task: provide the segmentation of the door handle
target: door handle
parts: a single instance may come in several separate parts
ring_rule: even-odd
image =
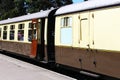
[[[92,50],[90,49],[90,45],[89,44],[85,45],[88,47],[87,51],[88,51]]]

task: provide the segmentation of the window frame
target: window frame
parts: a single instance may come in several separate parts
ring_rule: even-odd
[[[3,26],[3,35],[2,39],[5,40],[7,40],[8,36],[7,37],[8,31],[8,26],[4,25],[6,26]],[[6,35],[5,33],[6,36],[4,36],[4,32],[6,32]]]
[[[10,25],[9,37],[9,40],[15,40],[15,25]],[[11,32],[14,31],[13,35],[13,39],[11,39]]]
[[[60,18],[60,44],[62,45],[71,46],[73,43],[73,38],[72,40],[73,34],[73,17],[71,16],[64,16]],[[67,36],[67,39],[66,36],[64,34],[68,35]]]
[[[61,24],[60,23],[61,28],[68,28],[72,27],[72,24],[73,20],[72,16],[64,16],[66,17],[62,17],[60,20],[60,22]]]
[[[28,31],[28,42],[32,42],[32,22],[29,22]],[[29,32],[30,32],[30,33],[29,34]]]
[[[25,32],[25,23],[21,23],[17,25],[19,26],[18,27],[17,40],[20,41],[24,41],[25,39],[24,40],[25,36],[24,34]]]

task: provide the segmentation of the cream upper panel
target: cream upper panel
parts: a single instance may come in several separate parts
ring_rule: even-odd
[[[94,15],[94,17],[93,21],[90,21],[94,23],[93,25],[94,27],[94,48],[97,49],[111,50],[120,51],[120,7],[114,7],[112,8],[107,8],[99,10],[93,11]]]
[[[78,47],[87,48],[87,46],[85,46],[89,44],[89,33],[88,35],[89,31],[89,13],[90,12],[86,11],[85,12],[68,14],[69,15],[57,16],[56,19],[56,26],[55,30],[56,28],[55,33],[55,43],[56,45],[67,46]],[[71,17],[72,19],[72,34],[70,35],[72,38],[72,44],[70,45],[62,44],[61,41],[61,25],[60,27],[61,23],[61,19],[64,17]],[[82,30],[84,31],[82,31],[80,30],[80,26],[84,28]],[[64,35],[67,36],[65,38],[69,37],[65,34]],[[87,27],[83,27],[85,26],[87,25]],[[84,21],[80,21],[82,22],[79,21],[82,20]],[[88,19],[86,20],[83,19]],[[80,24],[83,23],[82,25]],[[81,31],[82,33],[79,32]],[[83,32],[86,31],[88,32]]]
[[[45,45],[47,45],[47,28],[48,24],[46,23],[48,23],[48,19],[46,17],[45,22],[45,29],[44,27],[45,31],[44,37]]]
[[[112,7],[99,9],[88,11],[77,13],[73,13],[69,15],[57,16],[56,18],[55,39],[55,43],[56,45],[67,46],[71,46],[81,48],[89,48],[94,49],[111,50],[120,51],[120,34],[119,36],[120,32],[120,21],[119,23],[120,10],[119,6],[115,6],[117,7]],[[72,16],[72,45],[64,45],[60,43],[60,35],[61,37],[60,25],[61,21],[59,20],[63,17],[65,17],[66,16]],[[84,27],[87,23],[88,28],[86,29],[84,28],[82,33],[83,35],[82,36],[85,36],[86,38],[87,42],[87,44],[83,41],[83,44],[81,43],[80,38],[81,37],[80,29],[81,31],[80,26],[82,25]],[[85,25],[83,21],[83,25],[80,22],[80,20],[83,17],[87,17],[88,21],[85,21],[86,24]],[[85,34],[84,33],[84,31],[85,33],[86,31],[87,29],[87,34],[87,36],[84,35],[86,35],[86,33]],[[87,45],[88,43],[89,45],[89,47],[87,47]],[[86,47],[83,46],[86,45]],[[80,19],[78,18],[80,17]]]
[[[7,39],[4,39],[4,41],[25,42],[25,43],[31,43],[30,41],[28,41],[29,36],[28,35],[29,35],[29,23],[32,23],[32,21],[30,20],[29,21],[16,22],[16,23],[4,24],[4,25],[0,25],[1,28],[2,28],[2,35],[1,35],[1,38],[3,38],[3,28],[4,26],[8,26],[8,28],[7,31],[8,33],[7,33]],[[24,24],[24,40],[23,41],[18,41],[18,26],[19,24]],[[11,35],[9,33],[10,33],[10,25],[15,25],[15,35],[14,36],[15,36],[15,39],[14,40],[10,40],[9,37]],[[48,19],[47,18],[45,18],[45,26],[44,27],[45,27],[45,35],[44,35],[45,44],[47,44],[47,26],[48,24],[47,23],[48,22]],[[41,22],[41,19],[38,19],[39,22]],[[40,27],[40,26],[39,27]],[[2,40],[3,40],[3,39]]]
[[[0,40],[2,40],[2,30],[3,30],[2,26],[0,26]]]
[[[20,29],[18,28],[19,24],[24,24],[24,28],[22,29],[24,32],[24,40],[22,41],[20,40],[19,42],[25,42],[30,43],[28,40],[28,35],[29,27],[29,23],[33,23],[32,22],[31,20],[27,21],[26,21],[14,23],[8,24],[0,25],[2,28],[2,37],[1,35],[2,40],[3,40],[7,41],[5,40],[10,41],[18,42],[18,32]],[[13,25],[15,26],[14,33],[14,40],[10,40],[9,36],[10,38],[10,26]],[[7,26],[7,31],[6,29],[7,33],[7,39],[3,39],[3,34],[4,28],[3,30],[4,26]],[[40,23],[40,18],[39,21]]]
[[[7,39],[4,39],[5,41],[12,41],[17,42],[18,40],[18,29],[19,31],[18,26],[20,24],[24,24],[24,29],[23,27],[24,33],[24,40],[22,41],[18,41],[21,42],[28,42],[28,33],[29,23],[33,22],[31,21],[22,21],[24,22],[20,22],[8,24],[0,25],[1,28],[2,26],[2,34],[1,38],[4,38],[3,37],[3,30],[4,26],[7,26]],[[15,25],[15,30],[14,28],[15,33],[14,36],[14,40],[11,40],[9,39],[10,35],[10,25]],[[3,40],[3,39],[2,39],[2,40]]]

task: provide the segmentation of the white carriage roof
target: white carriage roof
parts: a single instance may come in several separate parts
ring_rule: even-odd
[[[69,13],[80,11],[92,9],[97,8],[108,6],[116,5],[120,5],[120,0],[88,0],[90,1],[80,2],[82,3],[77,3],[65,6],[62,7],[58,9],[55,15],[57,15]]]
[[[35,13],[22,16],[8,19],[0,21],[0,24],[4,24],[18,22],[32,19],[41,18],[48,17],[49,14],[51,10],[45,10],[47,11],[42,11]]]

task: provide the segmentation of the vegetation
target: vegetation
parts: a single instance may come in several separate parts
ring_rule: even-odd
[[[28,13],[32,13],[37,12],[41,10],[46,10],[51,8],[52,7],[56,8],[59,7],[69,4],[72,4],[72,0],[0,0],[0,20],[11,18],[27,14]]]

